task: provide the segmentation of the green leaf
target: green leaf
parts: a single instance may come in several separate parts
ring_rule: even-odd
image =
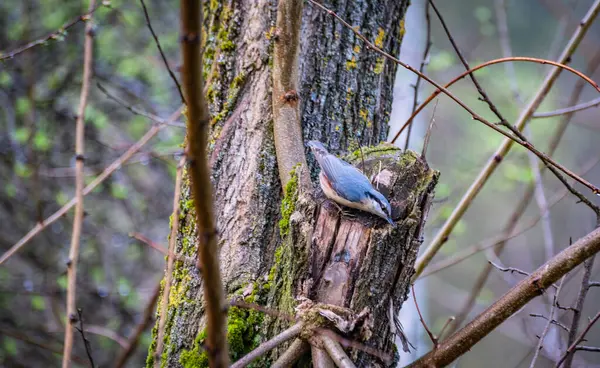
[[[38,130],[35,135],[33,139],[33,143],[35,148],[41,151],[47,151],[51,146],[51,142],[48,136],[45,132]]]
[[[111,192],[112,196],[118,199],[123,199],[127,198],[128,191],[127,187],[121,184],[117,183],[113,183],[111,186]]]
[[[38,311],[42,311],[45,310],[46,306],[45,298],[39,295],[35,295],[31,297],[31,304],[33,309]]]
[[[18,143],[23,144],[27,141],[30,135],[30,130],[25,127],[21,127],[16,129],[13,133],[13,137]]]

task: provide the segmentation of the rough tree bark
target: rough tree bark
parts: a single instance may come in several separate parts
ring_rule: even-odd
[[[229,297],[269,306],[285,313],[292,313],[303,291],[314,299],[325,293],[324,275],[339,274],[341,267],[350,281],[347,288],[338,288],[337,300],[320,300],[346,306],[357,312],[367,305],[376,316],[373,335],[367,344],[389,351],[390,343],[387,315],[390,294],[397,309],[405,298],[427,206],[438,175],[412,153],[402,154],[388,147],[364,151],[365,171],[379,173],[381,164],[383,187],[391,189],[399,226],[392,231],[375,218],[361,214],[339,221],[337,212],[311,198],[311,193],[296,193],[293,180],[281,190],[273,137],[271,89],[272,49],[278,39],[275,24],[277,2],[262,0],[230,0],[205,2],[204,71],[208,82],[207,95],[212,117],[209,147],[224,286]],[[354,35],[325,13],[306,3],[303,10],[300,59],[300,105],[304,139],[320,139],[335,153],[343,153],[363,145],[377,145],[387,134],[396,66],[366,49]],[[203,325],[202,281],[194,266],[176,262],[167,311],[168,315],[162,362],[167,367],[205,366],[207,362],[201,343],[206,336]],[[362,1],[323,3],[356,26],[379,46],[392,54],[398,54],[404,31],[403,17],[409,0]],[[233,361],[290,324],[284,320],[264,316],[261,312],[233,307],[229,310],[228,337]],[[188,180],[184,180],[177,248],[179,254],[193,256],[196,251],[195,218]],[[266,365],[283,351],[279,349],[254,366]],[[362,365],[372,358],[356,353],[353,357]],[[148,367],[153,365],[154,340],[148,355]],[[343,265],[337,263],[347,254],[353,261]],[[309,167],[315,175],[314,162],[309,154]],[[316,236],[314,244],[299,242],[310,238]],[[354,163],[363,161],[355,154]]]

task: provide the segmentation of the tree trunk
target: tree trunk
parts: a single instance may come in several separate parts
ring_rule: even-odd
[[[364,343],[388,351],[392,342],[388,334],[389,295],[398,309],[406,296],[422,223],[437,175],[412,153],[403,154],[388,148],[379,148],[379,154],[365,150],[366,173],[379,172],[379,163],[389,174],[384,185],[394,198],[398,228],[392,232],[376,218],[356,212],[356,219],[338,221],[338,212],[320,208],[308,193],[297,194],[293,182],[283,192],[279,182],[273,137],[271,91],[272,44],[278,40],[275,24],[277,2],[262,0],[207,1],[205,5],[204,69],[208,83],[207,95],[213,119],[209,146],[213,177],[223,280],[228,296],[272,307],[283,313],[293,314],[299,296],[318,298],[325,289],[321,276],[335,271],[338,252],[353,246],[351,258],[356,260],[346,271],[351,281],[334,302],[358,312],[367,305],[375,317],[372,338]],[[305,3],[302,22],[300,61],[300,102],[304,140],[319,139],[336,154],[363,145],[376,145],[387,136],[396,65],[366,49],[352,32],[309,3]],[[205,336],[203,322],[202,281],[194,266],[176,261],[169,298],[162,364],[169,367],[205,366],[207,362],[201,346]],[[404,32],[403,17],[409,1],[379,0],[324,3],[390,54],[397,55]],[[264,316],[261,312],[233,307],[229,309],[228,336],[233,361],[290,324],[284,320]],[[177,241],[177,254],[196,256],[195,218],[188,180],[183,180],[180,225]],[[279,349],[255,366],[267,365],[283,350]],[[156,341],[152,342],[148,356],[148,367],[153,365]],[[353,356],[362,365],[370,361],[368,356],[360,354]],[[316,174],[313,158],[309,155],[309,167]],[[363,234],[347,243],[345,236]],[[310,233],[319,238],[312,245]]]

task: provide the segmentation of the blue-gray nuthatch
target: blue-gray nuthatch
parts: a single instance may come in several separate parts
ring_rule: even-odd
[[[319,177],[320,185],[325,195],[332,200],[342,205],[372,213],[387,220],[390,224],[395,225],[391,217],[391,207],[387,199],[373,187],[369,179],[356,168],[344,161],[329,153],[322,143],[318,141],[311,141],[307,143],[311,149],[321,169]]]

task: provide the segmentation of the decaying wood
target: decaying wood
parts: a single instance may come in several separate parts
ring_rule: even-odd
[[[421,234],[439,174],[433,170],[413,151],[403,152],[385,144],[372,149],[364,150],[364,173],[373,179],[374,185],[391,201],[394,219],[398,226],[394,228],[381,219],[362,212],[341,213],[338,208],[313,193],[300,193],[290,220],[289,235],[284,238],[280,258],[272,278],[270,303],[273,308],[290,313],[300,297],[321,303],[321,308],[331,310],[332,318],[321,312],[319,318],[305,318],[305,323],[312,323],[346,333],[348,337],[385,352],[392,353],[394,341],[389,329],[390,323],[388,310],[391,298],[393,305],[400,306],[407,296],[411,278],[414,272],[413,266],[421,240]],[[358,366],[384,366],[383,362],[363,352],[353,351],[351,357]],[[355,316],[366,311],[367,317],[356,323],[343,313],[349,309]],[[362,169],[360,154],[356,154],[348,160]]]

